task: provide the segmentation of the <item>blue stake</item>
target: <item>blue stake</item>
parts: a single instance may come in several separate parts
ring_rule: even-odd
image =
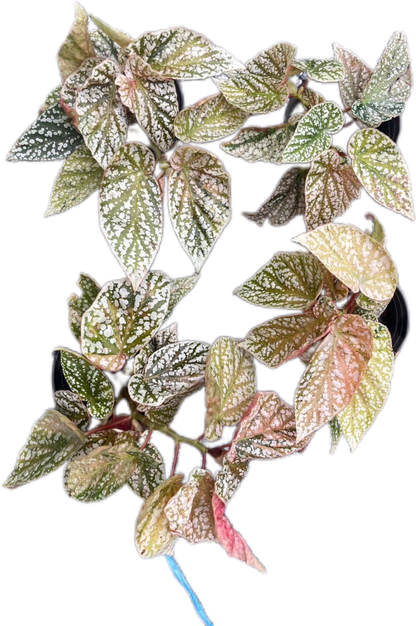
[[[165,556],[166,559],[172,572],[181,585],[182,585],[189,595],[191,599],[195,609],[205,626],[213,626],[213,623],[209,619],[206,614],[203,607],[198,598],[190,586],[174,557],[170,556]]]

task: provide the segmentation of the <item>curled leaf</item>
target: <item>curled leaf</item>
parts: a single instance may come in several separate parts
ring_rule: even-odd
[[[194,288],[199,279],[198,273],[193,275],[189,276],[170,280],[170,294],[169,305],[168,310],[166,316],[166,320],[172,314],[173,310],[182,299],[184,297]]]
[[[293,63],[294,67],[291,71],[301,72],[305,72],[310,79],[322,82],[333,82],[342,80],[344,76],[344,68],[342,63],[338,60],[329,58],[330,59],[308,59],[300,60],[296,59]]]
[[[91,14],[91,19],[96,26],[107,36],[113,41],[121,47],[126,47],[134,41],[130,36],[119,30],[112,27],[101,20],[97,17]]]
[[[95,56],[95,52],[94,47],[88,32],[88,15],[83,8],[76,2],[76,11],[75,20],[70,32],[65,41],[61,46],[58,53],[58,63],[63,81],[71,74],[78,69],[87,58]]]
[[[82,296],[77,296],[76,294],[72,294],[68,301],[69,317],[70,328],[78,341],[81,341],[81,327],[82,317],[88,308],[92,305],[100,290],[100,288],[96,281],[86,274],[81,273],[80,277],[77,284],[80,288],[82,292]]]
[[[60,413],[69,419],[83,432],[87,432],[90,421],[90,416],[84,404],[76,393],[68,390],[59,390],[54,393],[54,397],[56,408]]]
[[[226,504],[232,497],[246,475],[248,471],[249,464],[248,461],[244,462],[231,463],[225,458],[223,462],[223,468],[217,475],[215,483],[215,490],[219,498]]]
[[[344,77],[339,83],[341,95],[343,103],[346,108],[351,107],[354,102],[361,97],[370,78],[372,73],[371,68],[355,54],[338,44],[333,44],[334,55],[337,60],[343,64],[344,70]]]

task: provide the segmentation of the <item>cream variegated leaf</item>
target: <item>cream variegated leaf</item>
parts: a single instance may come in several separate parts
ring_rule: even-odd
[[[215,524],[212,507],[212,499],[215,482],[210,472],[200,468],[193,470],[187,484],[181,486],[177,493],[170,500],[164,510],[169,524],[169,528],[172,533],[181,537],[194,544],[206,541],[216,541]]]
[[[293,239],[304,246],[321,261],[326,268],[354,292],[360,291],[365,295],[377,301],[382,301],[392,297],[398,282],[397,272],[393,261],[387,251],[369,235],[354,226],[343,224],[326,224]]]
[[[69,419],[83,432],[87,432],[90,421],[90,417],[86,407],[78,395],[68,390],[59,390],[54,393],[55,408],[58,411]]]
[[[130,282],[126,279],[111,281],[104,286],[92,305],[83,316],[81,332],[81,345],[83,354],[93,363],[102,369],[113,371],[118,371],[123,368],[127,360],[133,356],[150,341],[160,327],[165,318],[169,300],[169,280],[160,272],[150,272],[135,292]]]
[[[67,158],[58,175],[55,181],[48,208],[44,216],[49,216],[61,213],[82,202],[99,188],[102,180],[104,171],[97,162],[86,145],[81,145]]]
[[[80,277],[77,284],[82,292],[81,296],[77,296],[76,294],[72,294],[68,300],[69,318],[70,327],[74,335],[78,341],[81,341],[81,327],[82,317],[88,308],[92,305],[100,290],[100,286],[88,275],[81,273]]]
[[[79,68],[68,76],[62,86],[60,101],[62,107],[68,116],[72,119],[75,126],[78,127],[79,119],[76,109],[76,100],[77,92],[81,89],[96,67],[102,63],[103,58],[93,57],[85,60]]]
[[[373,350],[372,355],[358,388],[355,392],[348,406],[342,411],[337,416],[342,432],[347,440],[352,451],[355,449],[380,412],[385,402],[389,392],[394,363],[394,356],[390,334],[387,328],[378,322],[366,320],[373,334]]]
[[[253,398],[256,390],[256,382],[255,369],[252,356],[238,345],[239,341],[228,337],[219,337],[211,347],[207,356],[205,377],[206,397],[205,438],[213,440],[217,431],[216,423],[227,426],[233,426],[238,424]]]
[[[245,123],[249,116],[248,113],[230,104],[221,93],[219,93],[204,99],[195,104],[180,111],[175,120],[174,127],[176,137],[186,143],[192,142],[201,143],[208,142],[223,138],[232,133]]]
[[[112,159],[117,150],[125,143],[127,135],[127,119],[126,112],[120,97],[115,80],[120,71],[119,67],[114,61],[107,59],[97,65],[76,96],[76,112],[79,117],[79,129],[86,143],[97,162],[105,169]]]
[[[108,36],[103,32],[99,30],[95,30],[90,32],[90,37],[93,44],[96,55],[102,59],[106,59],[108,58],[116,62],[118,61],[118,57],[120,49],[120,46],[116,43]]]
[[[94,47],[89,35],[88,28],[88,15],[83,8],[76,2],[76,9],[75,20],[69,33],[65,41],[61,46],[58,53],[58,63],[61,75],[63,81],[71,74],[78,69],[87,58],[95,56],[95,52]]]
[[[342,436],[342,432],[340,424],[337,417],[335,417],[329,422],[331,437],[331,454],[333,454],[338,446],[340,440]]]
[[[108,379],[103,372],[92,364],[84,357],[67,349],[60,349],[62,369],[66,380],[71,390],[79,396],[87,405],[90,415],[95,418],[103,420],[107,419],[112,413],[114,405],[114,395],[113,388]]]
[[[300,101],[307,110],[309,110],[318,104],[321,104],[325,102],[325,99],[320,93],[316,92],[308,87],[304,87],[303,89],[298,92],[297,96]]]
[[[91,19],[94,24],[112,41],[122,48],[126,47],[134,41],[130,36],[123,32],[119,30],[112,27],[104,22],[94,15],[90,15]]]
[[[338,302],[346,299],[349,293],[348,287],[344,284],[325,267],[324,265],[320,264],[320,267],[323,278],[323,288],[326,296],[335,302]]]
[[[137,374],[143,373],[146,365],[151,355],[162,347],[171,344],[178,343],[177,323],[174,323],[169,326],[160,329],[145,346],[140,349],[135,358],[134,363],[134,373]]]
[[[310,230],[327,223],[340,216],[347,210],[354,199],[358,199],[361,191],[361,183],[350,164],[342,160],[339,152],[335,149],[330,148],[320,154],[313,160],[306,179],[305,192],[306,201],[305,216],[306,227]]]
[[[240,345],[257,359],[271,368],[275,368],[283,363],[300,355],[312,344],[324,335],[328,329],[330,323],[338,314],[336,307],[327,298],[322,297],[313,307],[300,314],[277,317],[252,329]]]
[[[158,183],[153,173],[155,165],[154,155],[150,149],[139,143],[129,143],[119,149],[110,165],[105,171],[100,192],[100,224],[111,249],[136,290],[149,270],[160,244],[163,227],[163,202]]]
[[[414,220],[413,204],[409,174],[404,160],[400,151],[392,140],[378,130],[369,128],[357,131],[349,141],[348,150],[355,173],[370,196],[380,204]]]
[[[275,254],[271,261],[262,268],[250,279],[237,288],[234,293],[243,299],[256,305],[271,308],[291,308],[295,309],[306,308],[312,304],[319,295],[322,289],[323,282],[318,263],[312,255],[295,252],[280,252]]]
[[[224,457],[223,465],[223,469],[217,474],[215,482],[215,491],[219,498],[226,504],[232,497],[246,475],[248,471],[249,464],[248,461],[243,462],[231,463]]]
[[[334,54],[335,58],[343,64],[344,70],[344,77],[339,83],[342,101],[345,107],[349,109],[356,100],[360,99],[371,76],[372,72],[371,68],[354,53],[338,44],[333,44]]]
[[[292,71],[296,70],[296,72],[305,72],[310,79],[321,82],[330,82],[341,81],[344,76],[344,66],[339,60],[330,58],[328,59],[304,59],[300,60],[296,59],[293,64]]]
[[[138,446],[134,449],[130,450],[129,453],[133,458],[135,462],[133,472],[128,480],[128,484],[136,494],[145,499],[151,496],[155,489],[165,481],[165,471],[163,457],[155,446],[148,442],[143,450]]]
[[[271,226],[277,226],[286,224],[298,215],[303,215],[305,211],[305,183],[309,169],[296,167],[288,170],[279,181],[274,191],[267,201],[254,213],[243,213],[246,217],[261,226],[268,219]]]
[[[56,410],[49,410],[35,424],[27,442],[20,453],[13,471],[7,480],[4,486],[11,488],[17,487],[49,473],[59,467],[81,447],[85,439],[84,435],[71,420]]]
[[[302,118],[297,125],[296,130],[286,147],[282,156],[282,162],[287,163],[303,163],[311,161],[317,155],[331,146],[332,142],[332,136],[342,129],[344,121],[344,116],[342,111],[338,105],[332,102],[326,102],[317,105],[310,109]]]
[[[231,214],[230,205],[230,179],[221,162],[217,157],[205,150],[193,147],[180,147],[175,152],[170,162],[171,167],[168,180],[168,189],[169,209],[174,229],[181,244],[193,262],[198,273],[213,247],[213,246],[230,219]]]
[[[199,279],[199,274],[195,274],[190,276],[173,279],[170,280],[170,296],[168,310],[166,316],[166,320],[172,314],[173,310],[177,305],[195,286]]]
[[[371,357],[373,348],[373,338],[371,330],[363,318],[357,315],[343,314],[331,324],[330,331],[314,354],[297,388],[295,402],[297,441],[300,442],[335,417],[349,404],[363,377]]]
[[[193,392],[196,389],[192,389],[188,392],[185,392],[176,396],[174,396],[163,402],[158,406],[141,406],[139,407],[144,413],[147,419],[156,426],[160,425],[164,426],[169,424],[173,420],[186,396]]]

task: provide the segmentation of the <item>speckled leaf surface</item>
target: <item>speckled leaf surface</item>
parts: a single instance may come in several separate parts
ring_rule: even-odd
[[[297,49],[289,43],[279,43],[260,53],[246,64],[246,69],[224,76],[217,77],[214,81],[227,100],[233,105],[249,113],[267,113],[281,108],[285,103],[289,95],[289,91],[286,83],[290,66]]]
[[[112,159],[116,151],[125,143],[127,135],[127,120],[126,113],[115,83],[116,78],[120,71],[118,65],[113,61],[109,59],[103,61],[96,67],[81,89],[77,92],[76,103],[76,111],[79,117],[79,129],[83,136],[86,143],[97,162],[105,169]]]
[[[344,66],[339,60],[330,58],[328,59],[304,59],[300,60],[296,59],[293,64],[298,72],[306,72],[308,77],[313,80],[321,82],[333,82],[342,80],[344,76]]]
[[[306,179],[305,192],[306,203],[305,214],[306,227],[310,230],[332,221],[346,211],[354,199],[358,199],[361,191],[361,183],[350,164],[342,160],[338,151],[332,148],[323,152],[313,160]]]
[[[344,121],[344,116],[339,106],[332,102],[326,102],[315,106],[304,115],[297,125],[295,133],[287,145],[282,156],[282,162],[287,163],[304,163],[310,161],[321,152],[329,148],[332,143],[332,136],[342,129]]]
[[[193,544],[208,541],[216,541],[215,524],[212,507],[212,499],[214,488],[214,479],[209,471],[197,468],[192,472],[188,483],[180,487],[179,491],[170,500],[164,510],[166,516],[168,520],[170,531],[174,534],[182,537]]]
[[[27,442],[20,453],[13,471],[7,480],[4,486],[11,488],[17,487],[51,472],[60,466],[80,448],[84,441],[85,437],[71,420],[55,410],[49,410],[44,415],[34,426]]]
[[[104,33],[99,30],[95,30],[90,32],[90,38],[93,44],[96,55],[102,59],[106,59],[108,58],[116,62],[118,61],[118,55],[121,48]]]
[[[377,301],[382,301],[393,296],[398,280],[396,268],[393,261],[387,251],[369,235],[354,226],[343,224],[327,224],[297,237],[293,240],[304,246],[321,261],[326,268],[354,292],[360,291],[365,295]]]
[[[149,498],[147,498],[142,507],[137,521],[135,538],[137,550],[142,558],[151,558],[168,552],[173,546],[177,539],[169,530],[169,523],[164,511],[165,508],[171,499],[180,489],[183,478],[183,474],[177,474],[160,485]]]
[[[330,323],[338,314],[337,310],[327,298],[322,297],[311,309],[300,314],[277,317],[262,324],[252,329],[240,345],[258,360],[270,367],[275,368],[283,363],[300,355],[308,346],[316,341],[326,333]]]
[[[318,104],[321,104],[325,102],[325,99],[323,95],[315,91],[308,87],[305,87],[301,90],[299,90],[297,97],[306,109],[309,110]]]
[[[165,275],[159,272],[150,272],[146,278],[140,285],[137,291],[133,291],[130,281],[121,279],[109,282],[102,289],[93,304],[84,315],[81,330],[81,343],[83,354],[93,363],[102,369],[113,371],[117,371],[123,368],[127,360],[135,354],[150,341],[165,319],[169,298],[169,283]]]
[[[228,337],[219,337],[214,343],[209,350],[206,363],[206,372],[205,376],[206,396],[205,439],[212,440],[218,438],[217,424],[232,426],[238,424],[253,398],[256,390],[256,380],[255,369],[252,356],[238,345],[239,341]]]
[[[192,142],[201,143],[208,142],[223,138],[232,133],[245,123],[249,116],[247,112],[241,110],[229,103],[221,93],[220,93],[204,99],[195,104],[180,111],[175,120],[174,126],[175,136],[186,143]]]
[[[97,17],[91,14],[91,19],[94,24],[108,37],[119,46],[123,48],[127,46],[134,41],[130,36],[123,32],[119,30],[112,27],[101,20]]]
[[[77,92],[81,89],[96,67],[102,63],[102,59],[97,57],[93,57],[85,60],[79,68],[68,76],[62,86],[60,101],[62,107],[68,116],[72,119],[75,126],[78,127],[79,119],[76,109],[76,100]]]
[[[221,148],[227,153],[236,157],[240,157],[249,162],[265,161],[278,164],[281,163],[282,155],[288,143],[294,134],[299,120],[302,116],[298,115],[291,118],[288,123],[269,127],[251,127],[243,128],[234,139],[221,145]]]
[[[62,367],[65,378],[72,391],[78,394],[81,399],[87,404],[90,415],[98,419],[104,420],[110,416],[113,410],[114,402],[114,394],[112,386],[104,373],[80,355],[67,349],[60,349]]]
[[[180,147],[175,152],[170,162],[171,168],[168,180],[168,190],[169,210],[175,231],[181,244],[193,262],[198,273],[231,216],[230,203],[230,179],[221,162],[216,156],[202,149],[193,147]]]
[[[66,39],[59,49],[58,56],[58,64],[63,81],[72,73],[77,70],[86,59],[95,56],[95,51],[88,32],[88,15],[80,5],[76,3],[76,9],[75,20],[69,33]]]
[[[309,170],[306,168],[299,168],[295,167],[288,170],[279,181],[273,193],[257,212],[253,213],[243,213],[246,217],[261,226],[268,219],[271,226],[278,226],[286,224],[298,215],[303,215],[305,211],[305,184],[307,175]]]
[[[165,346],[156,351],[149,359],[143,373],[132,375],[129,384],[129,392],[132,399],[140,405],[156,407],[161,405],[165,401],[179,394],[183,394],[199,388],[204,383],[206,359],[209,345],[205,343],[196,341],[185,341]]]
[[[78,341],[81,341],[81,327],[82,317],[86,310],[92,305],[100,290],[100,286],[96,282],[96,281],[86,274],[81,273],[77,286],[81,289],[82,293],[80,297],[73,293],[68,300],[69,318],[69,322],[71,330]]]
[[[44,216],[49,216],[61,213],[82,202],[99,188],[104,172],[85,145],[81,145],[67,158],[58,175],[55,181],[48,208]]]
[[[322,289],[322,278],[317,261],[309,254],[294,252],[280,252],[275,254],[271,261],[262,268],[250,279],[237,288],[234,293],[243,299],[256,305],[271,308],[306,308],[315,301]]]
[[[300,382],[296,392],[295,403],[297,442],[301,441],[338,415],[350,402],[359,385],[370,360],[373,348],[373,338],[371,330],[363,318],[356,315],[345,314],[332,323],[330,331],[313,356]]]
[[[349,141],[348,152],[352,159],[352,165],[357,176],[370,196],[380,204],[414,220],[414,213],[409,174],[404,160],[400,151],[392,140],[376,129],[363,129],[356,132]]]
[[[39,109],[39,116],[48,109],[56,104],[60,103],[62,85],[59,85],[50,91],[47,96],[44,102]]]
[[[178,337],[177,324],[174,323],[169,326],[161,329],[154,334],[150,342],[140,349],[135,358],[134,363],[134,373],[143,373],[146,365],[151,355],[162,347],[171,344],[178,343]]]
[[[366,321],[373,334],[373,350],[372,355],[358,388],[355,392],[348,406],[338,414],[337,418],[343,433],[349,444],[352,451],[356,448],[367,431],[371,426],[384,405],[389,392],[394,363],[394,355],[389,331],[385,326],[375,321]]]
[[[223,462],[223,469],[217,474],[215,484],[215,490],[219,498],[226,504],[231,499],[245,477],[248,471],[249,463],[245,462],[231,463],[225,458]]]
[[[168,425],[173,420],[186,396],[198,389],[196,388],[191,389],[191,390],[170,398],[158,406],[140,406],[140,410],[144,412],[146,416],[146,418],[156,425]]]
[[[128,451],[135,461],[134,469],[128,481],[129,485],[137,495],[145,499],[151,496],[155,489],[165,481],[165,471],[163,458],[157,448],[149,442],[143,450],[139,449],[139,445],[136,449]]]
[[[136,290],[151,266],[160,244],[163,227],[163,204],[159,186],[153,173],[155,165],[154,155],[150,149],[139,143],[129,143],[122,147],[116,154],[112,162],[105,172],[100,192],[100,224],[111,249]]]
[[[349,293],[349,288],[345,285],[328,270],[324,265],[320,264],[321,266],[321,271],[323,278],[323,288],[326,296],[335,302],[338,302],[346,299]]]
[[[58,411],[69,419],[83,432],[87,432],[90,421],[90,416],[84,404],[76,393],[68,390],[59,390],[54,393],[55,408]]]
[[[363,95],[365,88],[371,76],[372,72],[371,68],[354,53],[338,44],[333,44],[334,54],[335,58],[343,64],[344,70],[344,78],[339,82],[341,97],[345,108],[351,107],[353,103]]]
[[[170,296],[168,310],[166,316],[166,320],[172,314],[173,310],[177,305],[195,286],[199,279],[199,274],[195,274],[190,276],[173,279],[170,280]]]

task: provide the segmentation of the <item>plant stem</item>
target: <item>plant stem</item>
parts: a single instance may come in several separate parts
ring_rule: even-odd
[[[175,475],[177,463],[178,462],[180,447],[180,442],[176,442],[175,447],[174,457],[171,472],[170,477],[172,477]]]
[[[355,307],[356,301],[358,297],[360,292],[356,292],[358,293],[354,293],[350,299],[346,307],[346,313],[352,313]]]
[[[153,433],[153,430],[151,429],[149,429],[146,436],[145,440],[142,446],[141,445],[141,450],[144,450],[148,444],[150,440]]]
[[[133,418],[129,415],[124,415],[96,428],[86,432],[84,436],[88,436],[92,434],[108,430],[120,428],[122,426],[131,424]]]

